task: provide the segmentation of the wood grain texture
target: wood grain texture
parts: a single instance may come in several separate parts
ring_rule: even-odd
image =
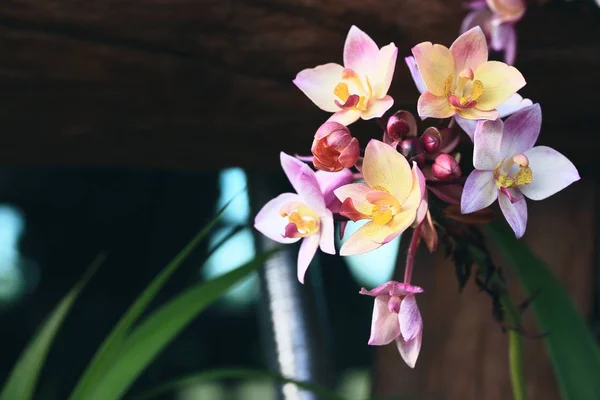
[[[6,0],[0,6],[0,92],[3,100],[0,109],[0,158],[4,164],[117,164],[185,169],[213,169],[229,165],[277,169],[277,152],[308,152],[314,130],[328,116],[316,108],[290,81],[301,69],[341,59],[342,46],[349,27],[354,23],[370,34],[381,45],[394,41],[399,48],[399,62],[391,91],[398,107],[414,110],[418,94],[402,61],[416,43],[427,40],[450,45],[465,14],[462,0],[345,1],[339,0],[98,0],[91,2],[72,0]],[[583,169],[591,165],[591,148],[585,139],[564,139],[564,132],[591,137],[596,133],[595,121],[600,83],[596,76],[600,66],[600,12],[592,4],[572,3],[532,7],[519,25],[518,65],[529,82],[523,93],[542,104],[545,118],[542,142],[559,147]],[[372,124],[365,122],[354,127],[359,136],[377,133]]]
[[[503,400],[512,398],[508,369],[508,338],[492,318],[490,299],[471,283],[459,295],[453,266],[439,251],[433,255],[421,253],[417,259],[414,282],[424,287],[425,293],[418,298],[425,326],[422,352],[415,370],[406,368],[393,345],[377,348],[373,374],[375,394],[398,398],[459,400]],[[587,316],[591,312],[594,287],[595,263],[596,212],[595,208],[596,186],[585,180],[542,202],[528,202],[530,211],[527,232],[523,239],[562,281],[580,311]],[[531,400],[559,400],[558,390],[542,340],[524,339],[524,357],[528,392]],[[510,284],[512,297],[517,301],[524,298],[509,268],[505,266],[504,271]],[[525,324],[533,330],[537,328],[530,310],[525,315]],[[494,258],[503,266],[502,258],[496,253]],[[396,274],[401,278],[402,266]]]

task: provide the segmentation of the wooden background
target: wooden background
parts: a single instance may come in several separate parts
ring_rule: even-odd
[[[462,0],[130,0],[126,1],[106,0],[4,0],[0,6],[0,97],[0,160],[5,164],[127,165],[196,170],[211,170],[232,165],[261,170],[278,168],[277,152],[308,152],[314,130],[326,117],[291,82],[298,70],[331,61],[340,62],[345,35],[352,23],[369,33],[381,46],[394,40],[399,49],[399,61],[391,91],[399,108],[414,110],[418,94],[401,60],[417,42],[428,40],[449,45],[456,36],[465,11]],[[525,239],[565,282],[581,310],[588,316],[594,310],[595,282],[596,189],[594,164],[598,158],[597,127],[600,87],[600,10],[591,2],[533,2],[519,26],[517,66],[529,82],[521,93],[542,104],[544,120],[541,142],[557,148],[575,161],[586,179],[546,202],[531,205],[531,219]],[[375,362],[375,392],[379,394],[418,393],[426,399],[509,399],[510,391],[506,366],[506,338],[491,319],[488,298],[471,286],[459,296],[451,267],[439,255],[419,258],[415,281],[426,287],[430,296],[423,296],[421,302],[426,327],[423,352],[416,371],[403,366],[393,346],[379,349]],[[530,393],[535,400],[559,398],[541,341],[528,341],[526,358]],[[352,128],[359,135],[364,135],[371,126],[367,122]]]

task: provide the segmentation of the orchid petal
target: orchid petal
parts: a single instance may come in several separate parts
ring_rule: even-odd
[[[397,47],[392,43],[383,47],[379,50],[376,61],[374,70],[370,79],[373,89],[373,94],[375,98],[383,98],[387,93],[391,84],[394,74],[398,51]]]
[[[414,295],[407,295],[402,301],[400,305],[399,319],[401,334],[405,341],[413,339],[422,329],[422,318]]]
[[[390,296],[404,296],[411,295],[424,292],[423,288],[418,286],[409,284],[402,282],[397,282],[393,281],[392,280],[393,284],[390,288],[390,293],[389,291]]]
[[[486,39],[482,29],[477,25],[459,36],[450,47],[450,52],[452,53],[454,60],[456,73],[459,74],[464,70],[468,68],[474,71],[481,65],[488,60],[488,51]]]
[[[461,117],[465,119],[476,120],[496,120],[498,117],[498,112],[495,110],[485,111],[480,109],[476,107],[470,108],[460,108],[456,109],[457,114],[461,116]]]
[[[524,0],[486,0],[489,8],[504,22],[515,22],[519,20],[523,15],[525,13],[526,7]]]
[[[381,295],[387,295],[391,296],[391,294],[390,293],[393,287],[396,282],[392,281],[390,281],[383,284],[382,284],[371,290],[368,290],[363,287],[360,291],[359,294],[371,296],[375,297]]]
[[[513,204],[505,194],[501,194],[498,198],[499,205],[504,216],[515,234],[517,239],[521,238],[524,235],[527,223],[527,207],[525,199],[523,198]]]
[[[494,170],[504,157],[504,153],[501,152],[501,146],[503,139],[503,130],[504,122],[499,119],[494,121],[479,121],[475,130],[474,139],[473,162],[474,167],[478,170],[485,170],[489,171]]]
[[[319,246],[320,234],[315,234],[304,238],[304,240],[302,241],[298,255],[297,274],[298,279],[300,283],[304,283],[304,278],[307,270]]]
[[[306,69],[299,72],[293,82],[313,103],[323,110],[329,112],[335,112],[341,110],[335,103],[336,97],[334,94],[334,87],[341,81],[343,68],[340,64],[330,63],[329,64],[321,65],[311,69]]]
[[[423,93],[428,90],[425,84],[417,67],[416,62],[414,57],[410,56],[409,57],[405,57],[405,61],[408,67],[415,84],[417,88],[420,93]]]
[[[280,152],[280,161],[283,169],[290,182],[296,191],[304,200],[303,202],[319,214],[325,209],[325,201],[314,171],[307,165],[294,157],[290,156],[283,152]]]
[[[493,110],[509,98],[526,84],[526,82],[521,73],[515,68],[501,62],[495,61],[488,61],[475,70],[474,79],[482,82],[484,89],[483,93],[477,100],[477,108],[481,110]]]
[[[423,42],[413,47],[411,51],[414,57],[421,76],[429,92],[436,96],[445,96],[445,82],[448,76],[455,73],[455,66],[452,54],[447,47],[429,42]]]
[[[280,209],[288,203],[303,201],[302,197],[293,193],[284,193],[266,203],[255,217],[254,226],[257,230],[270,239],[280,243],[292,243],[301,239],[284,237],[285,228],[288,224],[288,220],[280,215]]]
[[[545,146],[537,146],[523,153],[528,157],[529,165],[533,174],[533,182],[518,187],[522,193],[527,197],[533,200],[542,200],[554,194],[580,179],[579,173],[576,168],[570,160],[560,153],[553,149]]]
[[[362,119],[367,120],[375,118],[380,118],[387,111],[393,106],[394,102],[393,98],[387,94],[385,97],[378,99],[372,99],[367,110],[363,111],[361,115]]]
[[[362,172],[366,183],[372,188],[378,189],[382,188],[386,190],[402,204],[409,194],[412,188],[412,172],[407,160],[391,146],[377,140],[372,139],[366,146]]]
[[[365,253],[376,249],[380,247],[385,243],[386,239],[395,234],[396,236],[400,233],[391,228],[392,222],[387,225],[380,225],[370,221],[357,230],[342,246],[340,250],[340,255],[347,256]],[[398,216],[397,214],[392,221]],[[410,222],[407,226],[410,226]]]
[[[460,127],[464,130],[472,141],[474,137],[474,133],[477,126],[478,120],[469,119],[465,119],[458,114],[456,115],[455,116],[455,120]]]
[[[517,93],[515,93],[506,101],[496,108],[498,112],[500,119],[512,114],[521,109],[532,105],[534,103],[530,99],[526,99]]]
[[[460,32],[463,33],[474,27],[479,26],[483,29],[485,27],[492,15],[491,11],[485,6],[482,8],[474,9],[466,15],[461,24]]]
[[[513,24],[497,23],[492,22],[490,46],[494,51],[503,51],[505,63],[509,65],[513,65],[516,57],[516,32]]]
[[[493,171],[484,171],[474,170],[468,177],[465,183],[461,199],[461,213],[466,214],[474,212],[487,207],[493,203],[498,198],[498,190],[494,184]]]
[[[347,110],[338,111],[333,114],[329,117],[327,121],[337,122],[345,126],[347,126],[357,121],[361,117],[362,113],[360,110],[352,109],[345,109]]]
[[[413,161],[412,176],[412,187],[410,192],[406,199],[402,203],[402,209],[407,210],[411,210],[419,208],[424,198],[426,198],[426,183],[425,178],[417,163]]]
[[[334,194],[339,200],[343,202],[349,198],[352,200],[354,208],[361,213],[365,214],[370,215],[372,211],[372,204],[368,202],[366,198],[366,194],[372,190],[370,186],[365,183],[354,183],[342,186],[334,190]]]
[[[397,314],[389,311],[388,304],[390,296],[383,295],[375,297],[374,305],[371,328],[371,334],[368,343],[370,345],[385,345],[390,343],[400,335],[400,328]]]
[[[336,253],[335,250],[334,239],[335,233],[333,216],[330,210],[326,210],[324,214],[320,216],[320,236],[319,245],[321,250],[325,253],[334,255]]]
[[[321,171],[323,170],[316,171],[315,175],[318,182],[325,201],[326,207],[332,210],[332,212],[338,212],[331,207],[339,207],[341,204],[335,195],[333,191],[344,185],[349,184],[353,181],[353,174],[351,170],[347,168],[345,168],[340,171],[336,172]]]
[[[542,113],[539,103],[529,107],[519,110],[508,118],[504,124],[504,130],[502,136],[501,151],[502,157],[511,157],[517,154],[525,152],[533,147],[537,140],[540,132],[542,121]]]
[[[372,38],[357,27],[353,25],[350,29],[345,42],[343,58],[345,68],[349,68],[362,75],[370,76],[373,71],[379,52],[379,48]]]
[[[405,362],[410,368],[414,368],[419,355],[422,343],[422,329],[412,340],[406,341],[401,337],[396,340],[396,344],[399,352],[401,356]]]
[[[425,92],[418,98],[417,109],[418,114],[421,119],[432,118],[439,118],[441,119],[450,117],[455,114],[455,110],[446,97],[439,97],[429,92]]]

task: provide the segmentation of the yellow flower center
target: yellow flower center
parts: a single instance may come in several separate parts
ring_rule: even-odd
[[[454,74],[448,75],[445,81],[445,94],[454,108],[473,108],[477,103],[477,99],[484,93],[484,87],[482,82],[474,79],[474,74],[471,68],[466,68],[455,78]]]
[[[494,177],[496,186],[500,189],[505,188],[507,189],[531,183],[533,180],[533,174],[531,169],[528,165],[528,160],[526,156],[522,154],[518,154],[510,158],[506,158],[500,162],[494,170]]]
[[[383,188],[379,187],[373,187],[374,191],[367,194],[367,200],[373,205],[370,216],[369,216],[373,222],[379,225],[387,225],[400,210],[400,205],[396,199]]]
[[[288,224],[294,224],[296,230],[291,237],[305,237],[310,236],[318,232],[320,228],[320,220],[318,216],[311,208],[304,204],[299,202],[291,202],[283,206],[280,210],[280,215],[288,220]]]
[[[363,111],[367,110],[370,99],[372,95],[372,88],[367,76],[364,83],[363,80],[357,73],[350,69],[345,69],[342,71],[341,82],[336,85],[333,91],[334,95],[341,101],[335,100],[336,105],[345,109],[353,109]]]

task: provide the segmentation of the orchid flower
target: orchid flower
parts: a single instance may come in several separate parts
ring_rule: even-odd
[[[504,59],[507,64],[513,65],[516,55],[516,33],[514,24],[520,20],[526,11],[526,6],[524,0],[489,0],[485,1],[477,0],[470,4],[472,11],[468,13],[461,25],[461,34],[476,26],[480,26],[483,30],[488,40],[488,44],[492,50],[499,52],[504,51]]]
[[[420,351],[422,340],[423,324],[416,300],[415,294],[424,292],[422,288],[404,283],[390,281],[369,291],[362,287],[360,294],[375,297],[370,337],[368,343],[370,345],[385,345],[395,341],[399,352],[403,359],[410,368],[414,368]]]
[[[417,164],[413,163],[412,172],[407,160],[391,146],[380,141],[372,139],[367,145],[362,166],[362,171],[365,183],[354,183],[339,187],[333,192],[342,203],[340,214],[354,221],[365,219],[371,219],[358,230],[345,242],[340,250],[340,255],[344,256],[364,253],[375,249],[392,240],[413,224],[417,218],[417,212],[425,195],[425,179]],[[422,212],[421,219],[426,215]]]
[[[298,280],[303,284],[306,271],[319,246],[324,253],[335,254],[334,239],[334,225],[332,211],[326,206],[334,204],[336,199],[332,193],[334,189],[341,185],[351,181],[352,177],[350,171],[320,175],[321,183],[316,173],[301,161],[282,152],[280,156],[281,164],[284,171],[297,193],[284,193],[268,202],[259,212],[256,216],[254,225],[256,229],[269,238],[280,243],[292,243],[303,239],[298,256],[297,271]]]
[[[311,100],[320,108],[325,111],[335,113],[328,119],[348,126],[360,118],[367,120],[380,117],[394,104],[391,96],[387,95],[394,72],[397,55],[397,47],[392,43],[381,48],[364,32],[355,26],[352,26],[346,39],[343,54],[344,66],[334,63],[329,63],[299,72],[293,82]]]
[[[479,27],[475,27],[459,36],[450,47],[424,42],[413,47],[412,51],[416,64],[427,90],[421,94],[417,106],[419,116],[423,119],[430,117],[437,118],[447,118],[456,115],[466,119],[476,120],[481,119],[493,120],[498,118],[499,114],[496,108],[507,100],[526,84],[522,75],[516,68],[497,61],[488,61],[488,50],[484,33]]]
[[[476,169],[467,177],[461,199],[461,210],[463,214],[471,213],[489,206],[497,199],[504,215],[518,239],[523,236],[527,222],[527,207],[524,196],[532,200],[542,200],[554,194],[580,179],[577,169],[565,156],[546,146],[534,146],[540,132],[542,117],[540,105],[536,104],[515,113],[504,122],[500,120],[479,122],[475,131],[473,164]]]

